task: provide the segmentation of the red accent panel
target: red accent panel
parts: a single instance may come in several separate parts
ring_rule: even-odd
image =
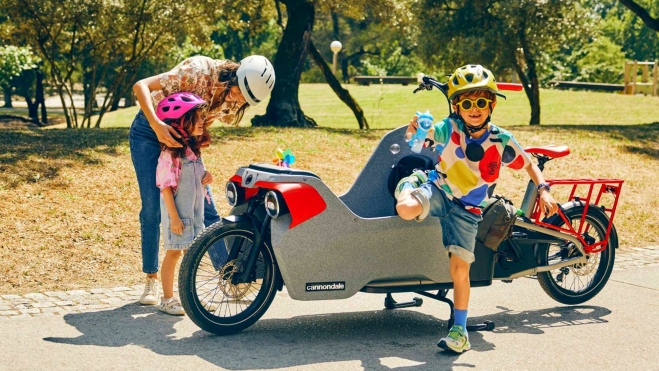
[[[547,156],[553,158],[558,158],[566,156],[570,153],[569,147],[565,145],[561,146],[557,146],[549,145],[550,146],[534,147],[528,147],[524,148],[525,152],[539,154]]]
[[[249,199],[258,193],[258,188],[244,188],[245,190],[245,200]],[[235,182],[238,186],[242,188],[241,183],[242,185],[242,177],[236,174],[230,178],[230,181]]]
[[[497,86],[499,90],[517,91],[521,91],[523,89],[523,85],[521,84],[507,83],[497,83]]]
[[[292,221],[289,230],[321,213],[326,209],[326,204],[324,200],[316,190],[316,189],[309,185],[301,183],[276,183],[259,181],[254,184],[258,187],[277,190],[282,194],[292,218]]]

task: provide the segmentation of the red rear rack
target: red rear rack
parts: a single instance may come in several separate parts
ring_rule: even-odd
[[[572,186],[568,201],[573,201],[582,202],[584,206],[584,210],[577,231],[573,228],[572,224],[567,218],[562,211],[557,212],[565,224],[562,228],[540,221],[544,216],[539,205],[539,198],[537,199],[532,213],[531,218],[535,224],[558,231],[572,235],[578,239],[583,245],[586,253],[597,253],[603,251],[607,247],[619,199],[620,192],[624,181],[617,179],[560,179],[556,180],[546,180],[552,187],[563,185]],[[585,218],[589,208],[594,206],[595,205],[608,214],[609,222],[606,231],[605,238],[601,241],[589,245],[583,238],[583,234],[589,231],[584,225]],[[609,193],[613,195],[613,200],[609,208],[599,203],[603,201],[602,196]],[[580,185],[585,185],[587,190],[587,196],[576,195],[577,189]],[[599,186],[596,197],[594,195],[596,186]],[[594,202],[590,202],[595,197]]]

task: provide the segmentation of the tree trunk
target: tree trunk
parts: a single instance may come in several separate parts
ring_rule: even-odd
[[[529,123],[531,125],[540,125],[540,112],[539,81],[535,61],[529,48],[529,45],[523,30],[520,33],[520,42],[522,47],[521,54],[516,60],[514,67],[519,76],[531,106],[531,117]],[[519,58],[523,58],[526,65],[526,74],[520,62]]]
[[[39,123],[38,112],[38,103],[37,105],[35,101],[34,103],[30,97],[25,97],[28,109],[28,115],[33,122],[38,124]]]
[[[307,46],[310,40],[312,28],[313,28],[315,12],[312,0],[280,0],[285,5],[288,17],[287,24],[276,54],[273,65],[276,72],[276,82],[264,116],[255,116],[252,120],[252,126],[308,127],[316,126],[315,121],[304,115],[300,106],[298,96],[300,77],[307,54]]]
[[[315,62],[316,62],[322,71],[328,83],[340,99],[351,108],[357,120],[360,129],[369,129],[369,127],[365,117],[363,111],[347,90],[342,87],[336,76],[332,73],[331,69],[322,56],[310,40],[308,47],[310,53]]]
[[[13,108],[11,97],[12,97],[12,89],[10,85],[9,87],[5,87],[3,88],[4,100],[4,108]]]
[[[47,125],[47,111],[45,103],[45,97],[43,83],[43,74],[40,70],[36,70],[35,73],[36,82],[35,97],[36,95],[35,102],[36,104],[41,106],[41,121],[42,125]]]

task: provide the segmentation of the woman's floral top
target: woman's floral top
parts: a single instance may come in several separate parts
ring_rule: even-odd
[[[217,60],[203,56],[194,56],[184,60],[170,71],[160,74],[160,82],[162,90],[153,91],[151,95],[154,108],[163,99],[171,94],[183,91],[193,93],[199,96],[203,99],[209,102],[209,106],[205,108],[205,122],[210,125],[215,119],[229,125],[233,124],[236,113],[241,106],[235,102],[224,102],[221,106],[213,107],[209,107],[215,95],[219,96],[225,88],[225,83],[219,82],[219,75],[220,69],[228,60]]]

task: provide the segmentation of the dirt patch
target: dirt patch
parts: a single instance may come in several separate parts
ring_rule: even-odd
[[[61,119],[55,118],[50,118],[48,124],[41,123],[43,122],[36,123],[32,120],[30,118],[18,115],[2,114],[0,117],[0,129],[33,129],[48,126],[60,124],[65,120]]]

